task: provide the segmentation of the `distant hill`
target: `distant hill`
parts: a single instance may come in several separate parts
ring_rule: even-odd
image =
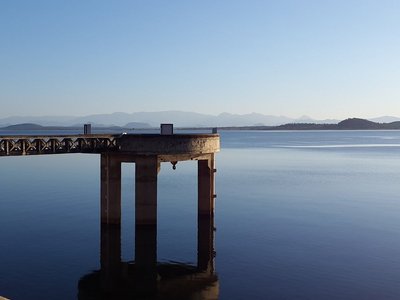
[[[278,126],[273,127],[273,130],[332,130],[336,129],[337,125],[338,124],[325,124],[305,123],[289,123],[291,124],[286,124]]]
[[[84,127],[82,126],[77,127],[71,126],[67,126],[69,127],[63,126],[43,126],[38,124],[32,123],[21,123],[23,124],[18,124],[6,126],[0,129],[5,130],[14,131],[12,130],[18,131],[31,130],[29,131],[40,130],[62,130],[79,129]]]
[[[70,130],[79,131],[83,132],[83,123],[81,126],[80,124],[73,126],[43,126],[38,124],[32,123],[23,123],[21,124],[9,125],[4,127],[0,127],[0,130],[9,131],[57,131]],[[143,123],[137,123],[129,123],[124,126],[108,126],[96,125],[98,126],[92,124],[92,129],[93,133],[98,132],[120,132],[127,131],[135,129],[143,129],[150,128],[149,124]]]
[[[359,130],[368,129],[382,129],[381,126],[383,126],[379,123],[373,122],[368,120],[357,118],[349,118],[338,123],[337,126],[338,129],[361,129]]]
[[[345,120],[338,123],[338,129],[345,129],[364,130],[368,129],[372,130],[376,129],[380,130],[384,129],[391,130],[396,130],[400,129],[400,121],[393,122],[387,123],[378,123],[363,119],[355,118],[351,118]]]
[[[128,128],[136,128],[140,129],[149,128],[151,127],[150,124],[146,123],[138,122],[131,122],[129,123],[128,123],[123,127]]]
[[[29,123],[24,123],[22,124],[10,125],[3,128],[1,129],[8,130],[42,130],[45,128],[42,126],[37,124]]]

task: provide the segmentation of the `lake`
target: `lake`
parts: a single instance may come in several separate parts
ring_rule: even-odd
[[[221,152],[216,155],[217,175],[216,179],[215,252],[215,267],[217,282],[214,287],[219,299],[400,299],[400,131],[221,131]],[[81,280],[100,269],[100,155],[80,154],[42,156],[0,157],[0,295],[12,299],[77,299]],[[189,266],[197,263],[197,164],[190,162],[179,162],[175,171],[169,163],[162,164],[159,179],[157,246],[157,262],[167,265],[178,262]],[[122,164],[122,224],[120,245],[122,261],[133,261],[135,254],[134,202],[134,164]]]

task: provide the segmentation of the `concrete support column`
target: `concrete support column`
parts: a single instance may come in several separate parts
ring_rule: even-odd
[[[197,255],[197,266],[200,271],[206,272],[213,275],[215,269],[214,260],[215,253],[214,246],[214,218],[203,217],[199,216],[198,221],[198,232]]]
[[[212,218],[214,214],[214,184],[215,186],[214,179],[215,167],[214,154],[210,154],[209,158],[205,160],[199,160],[198,163],[198,215]]]
[[[101,222],[108,224],[121,224],[121,162],[115,154],[109,153],[102,153],[101,156]]]
[[[156,226],[157,222],[157,178],[160,166],[157,156],[151,156],[147,157],[139,158],[135,161],[136,166],[135,167],[135,222],[136,226],[147,225],[152,226]]]

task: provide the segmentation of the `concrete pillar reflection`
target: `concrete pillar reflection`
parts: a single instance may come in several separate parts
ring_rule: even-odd
[[[214,194],[215,190],[214,185],[215,185],[214,180],[215,167],[214,154],[210,154],[208,159],[198,161],[198,212],[199,216],[212,217],[214,214]]]
[[[218,299],[218,278],[215,273],[214,256],[214,218],[199,217],[197,235],[197,265],[157,262],[157,226],[135,226],[135,257],[134,262],[121,262],[121,225],[101,223],[100,252],[100,260],[101,268],[99,272],[94,272],[83,277],[78,284],[79,291],[78,298],[83,300],[90,299]]]
[[[198,220],[197,253],[197,266],[200,271],[206,272],[213,275],[215,269],[214,256],[215,256],[214,243],[214,218],[203,217],[199,216]]]
[[[109,153],[102,153],[101,156],[101,222],[108,224],[120,224],[121,220],[121,162],[115,154]]]
[[[136,276],[135,280],[137,288],[137,293],[145,297],[151,297],[157,294],[157,226],[136,226],[135,233],[135,258]]]
[[[121,273],[121,269],[122,265],[121,260],[121,228],[119,224],[108,224],[102,223],[101,226],[100,249],[101,278],[102,287],[106,290],[114,290],[119,284]]]
[[[157,222],[157,178],[160,167],[157,156],[147,156],[149,157],[138,158],[135,162],[135,218],[136,226],[147,225],[156,226]]]

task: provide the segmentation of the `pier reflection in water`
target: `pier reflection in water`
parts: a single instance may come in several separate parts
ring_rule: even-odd
[[[218,277],[215,272],[214,256],[214,218],[198,218],[197,265],[182,263],[165,263],[157,262],[157,226],[136,226],[135,233],[135,261],[121,262],[121,225],[101,224],[100,260],[101,269],[86,275],[81,278],[78,285],[78,300],[95,299],[218,299],[219,291]]]

